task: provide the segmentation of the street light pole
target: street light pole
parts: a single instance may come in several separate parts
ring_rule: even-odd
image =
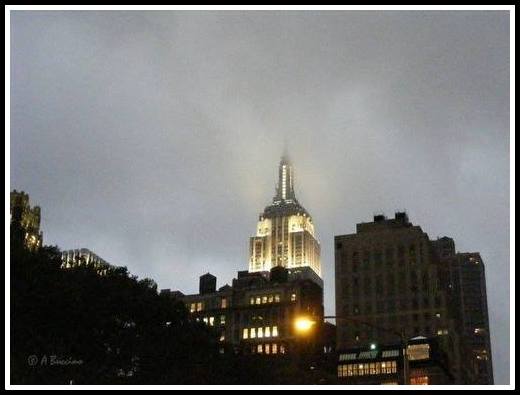
[[[405,385],[409,385],[409,370],[407,353],[408,343],[404,328],[401,332],[397,332],[391,329],[380,327],[367,322],[361,321],[350,317],[332,316],[324,316],[324,319],[331,319],[348,321],[357,323],[365,325],[376,329],[382,331],[396,335],[400,338],[402,347],[403,363],[403,380]]]
[[[404,328],[401,332],[401,340],[403,347],[403,377],[404,385],[408,385],[409,383],[409,369],[407,352],[408,344],[407,339],[405,335],[405,331]]]

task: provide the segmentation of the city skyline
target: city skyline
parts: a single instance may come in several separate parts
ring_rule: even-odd
[[[153,278],[160,287],[196,291],[196,278],[209,270],[224,284],[248,266],[248,241],[260,210],[271,197],[283,141],[288,140],[296,172],[296,194],[313,216],[321,246],[326,312],[334,312],[334,235],[351,233],[357,223],[371,221],[373,213],[392,214],[403,209],[433,239],[444,236],[453,237],[461,251],[480,251],[487,270],[488,296],[496,383],[508,383],[509,367],[509,17],[507,12],[422,12],[272,13],[142,13],[13,12],[11,22],[11,189],[24,190],[41,209],[44,244],[56,244],[64,250],[87,247],[114,264],[127,266],[136,276]]]

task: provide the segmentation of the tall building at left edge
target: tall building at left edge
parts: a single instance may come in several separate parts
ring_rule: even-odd
[[[37,250],[42,246],[43,240],[43,234],[40,230],[41,214],[39,205],[31,207],[29,201],[29,195],[22,191],[13,190],[10,194],[10,223],[17,226],[17,231],[21,234],[17,236],[24,240],[24,245],[30,250]]]
[[[321,277],[320,246],[316,236],[312,217],[297,200],[294,189],[294,170],[288,155],[284,152],[279,165],[276,192],[272,202],[259,216],[255,235],[250,238],[248,270],[238,271],[237,278],[233,279],[231,285],[225,285],[217,289],[215,276],[207,273],[200,276],[199,293],[186,295],[179,291],[162,290],[162,292],[181,299],[196,318],[215,328],[220,335],[220,340],[224,345],[231,346],[235,353],[274,355],[290,353],[296,346],[296,336],[295,320],[299,317],[305,317],[317,323],[322,323],[324,314],[323,301],[323,281]],[[333,344],[327,344],[316,337],[315,345],[326,350],[333,349]]]

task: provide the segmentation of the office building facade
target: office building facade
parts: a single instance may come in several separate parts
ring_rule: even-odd
[[[62,251],[62,268],[67,269],[79,267],[89,267],[95,269],[97,273],[101,275],[105,275],[109,269],[114,267],[113,266],[90,250],[85,248],[79,249],[74,249]]]
[[[357,233],[335,237],[336,315],[346,318],[337,321],[338,333],[337,350],[360,347],[375,341],[386,344],[391,344],[401,338],[410,338],[420,336],[429,337],[438,336],[442,347],[451,351],[452,368],[458,378],[459,363],[455,350],[459,347],[454,318],[449,312],[449,301],[446,286],[447,274],[437,259],[428,236],[420,227],[412,224],[405,212],[398,212],[392,220],[380,215],[375,216],[373,222],[357,224]]]
[[[380,215],[375,216],[373,222],[358,224],[355,234],[335,236],[336,315],[345,318],[337,320],[338,334],[338,350],[362,347],[373,342],[389,344],[399,338],[404,339],[421,336],[434,339],[447,356],[450,370],[455,384],[479,384],[492,382],[491,355],[483,263],[478,254],[456,253],[454,240],[446,237],[432,241],[420,227],[411,223],[406,213],[398,212],[392,220]],[[470,361],[468,355],[474,356]],[[481,372],[480,376],[474,372]]]
[[[224,349],[231,349],[236,353],[246,354],[281,355],[293,352],[298,339],[294,326],[296,318],[304,316],[318,323],[316,330],[318,330],[323,319],[323,290],[319,284],[307,278],[291,277],[288,270],[282,267],[275,267],[268,273],[241,271],[233,281],[231,286],[225,285],[217,290],[214,281],[215,277],[208,273],[200,277],[199,294],[185,295],[176,291],[172,296],[181,299],[192,316],[197,320],[205,323],[216,331]],[[317,349],[321,346],[316,344]]]
[[[485,267],[481,255],[477,252],[470,253],[456,252],[454,239],[443,237],[433,242],[439,258],[448,271],[449,283],[449,297],[452,315],[456,318],[456,326],[460,335],[460,359],[464,361],[461,366],[461,373],[462,379],[465,383],[486,385],[494,383],[492,359],[485,273]]]

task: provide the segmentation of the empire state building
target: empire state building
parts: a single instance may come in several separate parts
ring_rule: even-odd
[[[283,154],[279,166],[279,178],[275,196],[272,203],[260,214],[257,226],[256,236],[250,238],[250,249],[249,272],[265,272],[276,266],[281,266],[293,271],[298,271],[298,268],[310,268],[321,279],[320,245],[316,238],[312,218],[296,198],[294,190],[294,173],[292,165],[286,153]]]

